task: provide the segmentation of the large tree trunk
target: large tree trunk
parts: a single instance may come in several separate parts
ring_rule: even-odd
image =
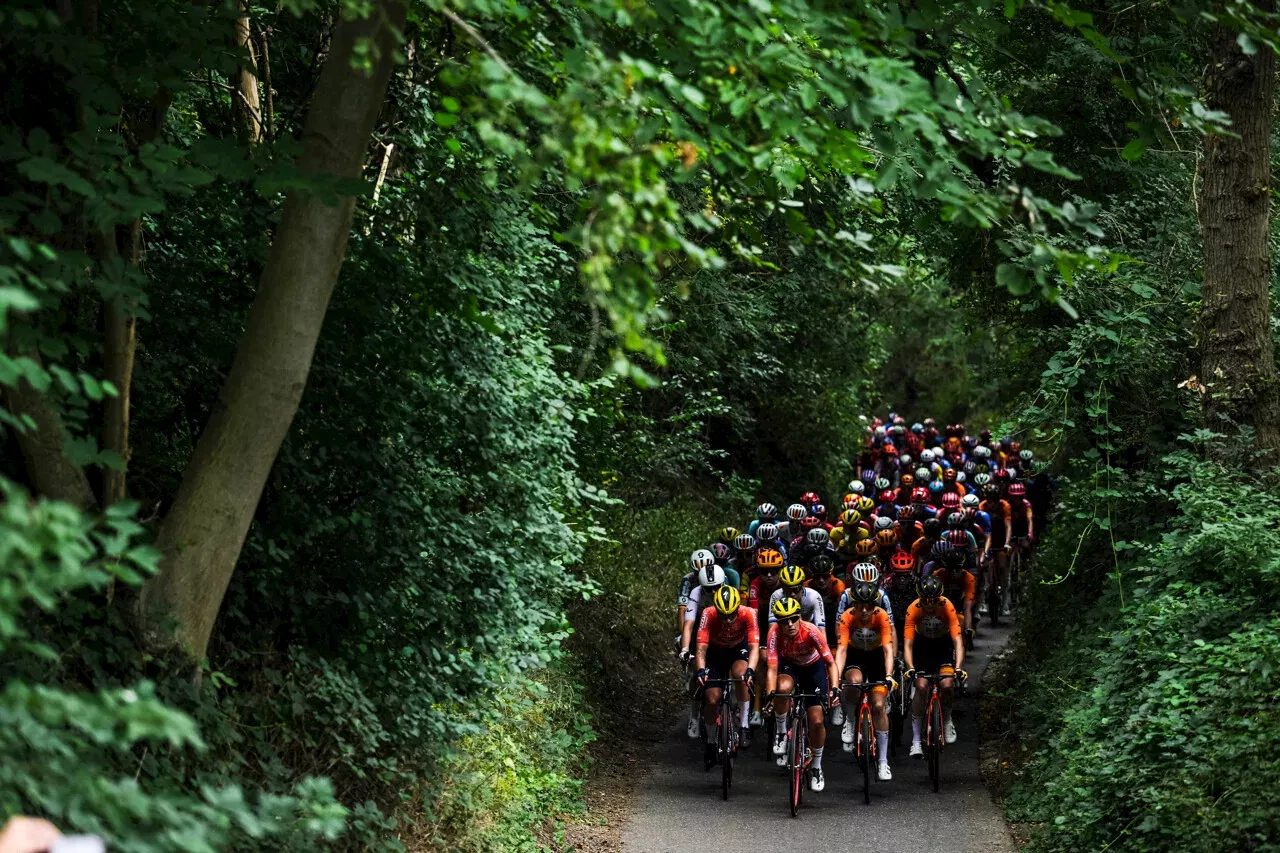
[[[1208,107],[1226,112],[1238,137],[1206,136],[1198,213],[1204,245],[1204,282],[1201,315],[1201,381],[1209,387],[1205,399],[1206,427],[1221,432],[1231,432],[1228,423],[1255,428],[1257,448],[1272,455],[1280,443],[1280,397],[1270,326],[1268,233],[1271,185],[1269,140],[1274,104],[1275,54],[1264,46],[1251,56],[1243,53],[1232,30],[1219,26],[1214,35],[1208,78]],[[1259,0],[1258,8],[1273,11],[1275,0]]]
[[[236,357],[157,539],[163,555],[160,573],[144,586],[141,603],[147,643],[157,647],[176,642],[197,659],[205,657],[214,622],[272,465],[295,414],[308,377],[316,343],[345,252],[356,199],[344,195],[332,207],[316,195],[293,192],[288,197]],[[306,174],[351,180],[360,177],[373,126],[383,103],[397,45],[395,32],[405,24],[406,6],[394,0],[378,0],[368,20],[339,22],[308,115],[298,167]],[[375,53],[371,73],[352,67],[355,44],[370,44]]]

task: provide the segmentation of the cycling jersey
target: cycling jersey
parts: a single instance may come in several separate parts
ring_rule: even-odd
[[[742,645],[760,645],[760,634],[757,613],[752,609],[740,607],[734,618],[727,618],[713,608],[708,608],[703,611],[697,633],[697,645],[724,648],[735,648]]]
[[[678,589],[678,593],[677,602],[679,607],[685,607],[688,603],[690,594],[695,586],[698,584],[698,572],[692,571],[685,574],[681,579]]]
[[[847,530],[843,525],[833,528],[828,535],[833,548],[838,549],[848,541],[851,549],[853,543],[868,538],[872,535],[868,523],[861,522]]]
[[[893,644],[893,628],[887,612],[879,607],[875,607],[865,615],[855,609],[846,610],[840,618],[837,627],[837,645],[866,651]]]
[[[1023,498],[1013,498],[1009,500],[1011,533],[1014,538],[1028,536],[1029,522],[1028,515],[1032,506]]]
[[[882,577],[882,596],[887,599],[890,605],[887,609],[891,623],[896,626],[903,626],[908,607],[916,598],[917,575],[913,570],[905,571],[890,571]]]
[[[840,598],[837,606],[836,617],[838,621],[854,604],[850,590],[846,590]],[[891,610],[891,603],[885,590],[881,587],[879,600],[876,605],[889,614],[890,624],[893,625],[893,618]]]
[[[810,666],[821,659],[829,663],[834,663],[834,657],[826,640],[825,631],[807,622],[800,621],[798,631],[794,637],[788,638],[783,635],[781,626],[775,623],[769,629],[767,641],[767,662],[769,666],[776,667],[780,661],[797,666]]]
[[[904,629],[904,639],[912,640],[918,635],[923,639],[934,640],[947,637],[956,638],[960,636],[959,620],[954,606],[945,596],[933,604],[928,606],[918,599],[908,607]]]
[[[820,628],[825,628],[826,624],[823,597],[818,591],[805,587],[800,590],[801,617],[803,621],[811,623]],[[769,623],[773,625],[777,621],[772,612],[773,604],[781,600],[787,592],[783,589],[777,589],[771,596],[769,600]]]
[[[779,588],[780,582],[775,573],[771,582],[766,584],[763,576],[758,576],[751,581],[748,593],[748,603],[750,607],[758,609],[761,603],[769,600],[774,590]]]

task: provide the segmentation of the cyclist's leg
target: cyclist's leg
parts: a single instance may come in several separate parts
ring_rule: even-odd
[[[738,701],[739,725],[744,732],[748,729],[748,723],[750,708],[750,691],[744,681],[748,662],[744,659],[735,660],[730,670],[731,676],[739,681],[734,686],[736,697]]]

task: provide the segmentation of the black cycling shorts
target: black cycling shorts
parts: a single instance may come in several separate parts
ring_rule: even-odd
[[[806,698],[804,703],[806,708],[812,707],[824,704],[824,699],[829,693],[830,688],[826,664],[825,660],[820,658],[816,663],[806,666],[796,665],[784,661],[780,664],[779,673],[791,676],[794,681],[794,691],[804,693],[814,693],[819,695]]]
[[[932,639],[916,637],[913,646],[913,656],[915,669],[927,673],[936,673],[941,672],[943,667],[954,667],[954,647],[952,638],[948,636],[940,639]]]
[[[846,681],[848,670],[856,668],[862,673],[862,681],[884,681],[887,675],[884,664],[884,654],[882,649],[864,650],[850,648],[846,657],[845,674]]]
[[[719,647],[711,645],[707,646],[705,662],[711,679],[725,679],[729,677],[732,666],[738,661],[749,661],[749,648],[745,640],[739,647]]]

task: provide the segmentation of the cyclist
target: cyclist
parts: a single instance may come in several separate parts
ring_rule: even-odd
[[[761,549],[772,548],[782,551],[785,559],[787,555],[787,548],[780,538],[778,527],[775,523],[765,522],[757,527],[754,533],[757,543],[756,551],[757,557]]]
[[[916,597],[916,585],[918,578],[916,574],[917,562],[905,551],[897,551],[890,560],[890,571],[884,573],[880,582],[883,596],[888,602],[888,608],[882,602],[880,607],[885,608],[895,629],[895,651],[902,650],[902,634],[907,609]]]
[[[789,542],[803,532],[801,521],[809,514],[807,509],[804,505],[796,503],[789,506],[786,512],[788,520],[779,526],[780,541]]]
[[[910,553],[918,565],[922,565],[926,558],[932,553],[935,546],[942,539],[943,527],[940,518],[928,518],[921,522],[921,534],[912,545]]]
[[[713,606],[704,609],[697,629],[696,679],[703,688],[703,719],[707,733],[717,729],[717,709],[721,696],[721,687],[705,687],[708,679],[722,680],[732,677],[739,680],[735,686],[740,717],[740,727],[745,744],[749,737],[750,688],[759,659],[760,635],[757,613],[753,609],[741,607],[741,596],[736,588],[724,585],[713,594]],[[709,737],[704,745],[705,770],[716,762],[716,745]]]
[[[904,655],[909,679],[917,672],[950,675],[963,671],[964,650],[958,617],[952,603],[943,596],[943,583],[938,577],[920,579],[918,587],[919,598],[908,607],[904,631]],[[921,735],[929,688],[928,681],[916,678],[912,701],[912,742],[909,753],[913,757],[923,757]],[[951,710],[955,679],[949,677],[940,682],[945,728],[945,739],[948,744],[956,741],[955,729],[951,717]]]
[[[980,510],[987,513],[990,521],[990,549],[992,556],[988,563],[984,585],[996,584],[1002,589],[1007,590],[1009,585],[1009,554],[1012,542],[1011,535],[1012,528],[1010,523],[1011,505],[1000,497],[1000,487],[993,482],[983,486],[982,500],[979,505]],[[985,596],[980,606],[980,612],[986,612]]]
[[[732,546],[735,540],[740,533],[738,529],[731,526],[721,527],[719,532],[717,541],[727,546]]]
[[[840,695],[831,687],[839,681],[834,657],[825,638],[825,631],[800,619],[800,602],[790,598],[782,598],[771,607],[771,617],[777,621],[769,629],[767,641],[767,668],[765,690],[773,699],[773,713],[778,723],[772,750],[780,764],[785,764],[786,740],[786,720],[793,692],[812,694],[804,700],[813,754],[809,770],[810,791],[819,792],[826,786],[821,767],[826,734],[823,707],[825,697],[829,696],[832,704],[838,703]]]
[[[938,577],[944,584],[943,595],[956,607],[962,632],[968,635],[972,635],[974,623],[973,611],[976,594],[976,582],[974,574],[966,569],[964,551],[960,548],[953,547],[948,549],[938,558],[925,565],[922,571],[924,577]]]
[[[699,585],[691,591],[684,609],[679,656],[681,663],[686,667],[694,656],[690,646],[696,638],[694,631],[704,609],[711,605],[715,592],[725,585],[725,573],[717,564],[699,569]],[[695,695],[691,702],[689,723],[687,733],[690,738],[697,738],[700,733],[700,705]],[[691,679],[690,688],[692,695],[694,686]]]
[[[767,523],[776,523],[778,514],[777,506],[766,502],[759,505],[756,511],[756,518],[749,525],[746,532],[757,536],[757,531],[760,525]]]
[[[816,590],[806,586],[807,574],[802,565],[785,566],[779,574],[780,588],[773,592],[769,601],[770,610],[769,623],[776,621],[772,615],[772,606],[784,597],[793,599],[799,602],[801,606],[800,614],[803,620],[826,631],[825,607],[822,594]]]
[[[834,575],[834,562],[830,554],[820,554],[811,560],[808,568],[809,578],[807,582],[808,588],[818,593],[822,597],[824,617],[826,612],[836,613],[838,603],[846,588],[846,584]],[[828,644],[833,644],[835,637],[835,620],[829,620],[827,624]]]
[[[756,574],[748,587],[747,606],[757,612],[757,622],[761,625],[767,624],[769,615],[767,608],[772,595],[780,586],[778,575],[785,565],[781,552],[773,549],[765,549],[758,557]],[[761,703],[760,698],[763,692],[763,682],[756,682],[756,709],[751,716],[750,723],[753,728],[763,724],[760,712]]]
[[[836,607],[835,616],[837,621],[854,602],[852,596],[852,589],[860,583],[869,583],[879,588],[882,571],[876,564],[868,561],[859,563],[852,567],[849,572],[849,582]],[[891,604],[887,594],[884,590],[880,590],[879,597],[876,604],[888,613],[891,627],[894,621],[891,609]]]
[[[755,567],[757,556],[757,541],[751,534],[741,533],[732,542],[732,555],[730,559],[731,564],[739,576],[744,575],[749,575]]]
[[[882,592],[872,583],[860,582],[852,589],[853,605],[840,617],[837,630],[836,671],[843,674],[841,704],[847,709],[841,733],[845,751],[852,751],[856,736],[857,722],[851,709],[856,709],[861,699],[861,690],[856,686],[865,681],[883,681],[893,672],[893,629],[886,611],[876,605]],[[888,691],[883,687],[874,687],[870,696],[876,742],[876,751],[879,757],[877,771],[880,781],[888,781],[893,777],[888,763],[888,716],[885,702]]]

